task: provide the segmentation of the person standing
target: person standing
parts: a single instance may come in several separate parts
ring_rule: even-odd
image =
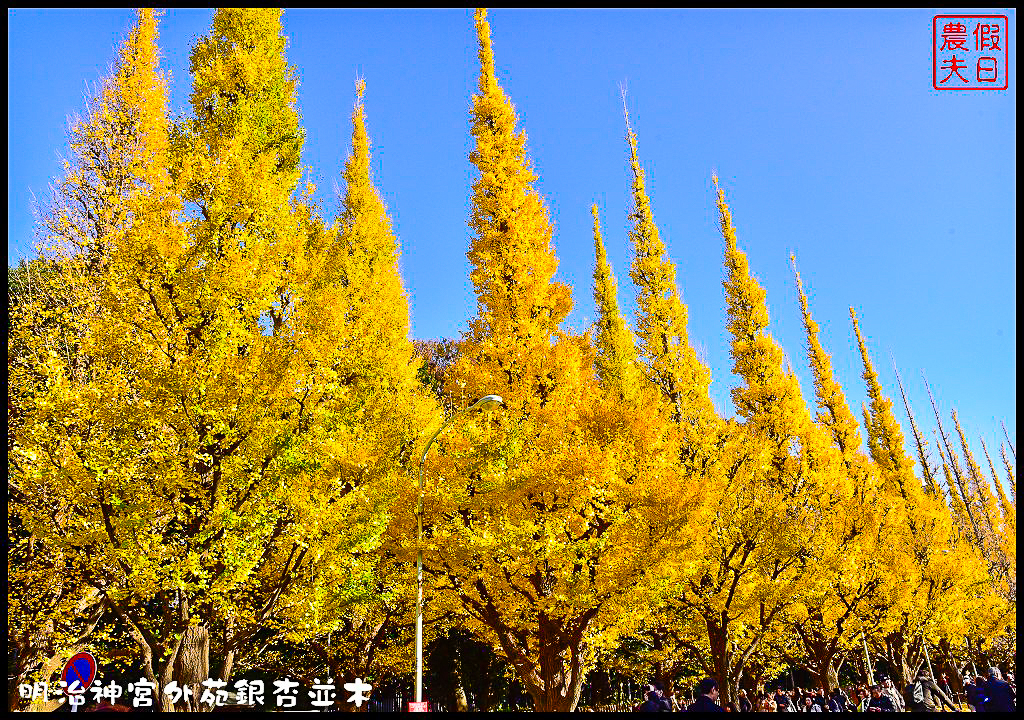
[[[972,711],[977,712],[982,712],[986,698],[985,689],[985,680],[981,675],[977,675],[972,681],[967,684],[965,689],[966,693],[967,704]]]
[[[948,677],[946,673],[942,673],[938,682],[939,687],[946,695],[952,699],[954,697],[954,693],[949,682]]]
[[[739,712],[752,712],[752,704],[748,698],[745,690],[740,688],[738,695]]]
[[[1003,680],[1000,671],[997,667],[992,666],[987,669],[988,679],[984,686],[986,701],[983,706],[985,712],[1013,712],[1015,708],[1015,691],[1008,683]]]
[[[797,709],[786,692],[779,686],[774,697],[777,712],[792,712]]]
[[[899,691],[895,686],[891,678],[887,677],[883,677],[881,684],[881,692],[890,699],[896,712],[903,712],[907,709],[903,698]]]
[[[895,712],[896,708],[889,696],[882,693],[882,688],[878,685],[871,685],[871,697],[866,708],[868,712]]]
[[[858,712],[867,712],[871,697],[870,693],[867,687],[862,686],[858,691],[858,703],[856,708]]]
[[[849,699],[843,692],[840,687],[836,686],[833,690],[828,703],[828,712],[846,712],[851,710],[850,706]]]
[[[697,697],[694,703],[687,708],[686,712],[725,712],[721,706],[717,703],[719,696],[719,688],[715,678],[707,677],[702,680],[698,685],[696,691]]]
[[[809,695],[804,695],[803,699],[803,703],[800,707],[800,712],[822,712],[821,707],[817,704],[813,702],[813,696]]]
[[[636,708],[636,712],[671,712],[671,704],[655,687],[649,686],[646,692],[646,700]]]
[[[669,698],[665,696],[665,685],[656,680],[651,684],[647,686],[647,701],[643,704],[652,703],[646,710],[640,709],[644,712],[659,713],[672,713],[672,702]]]
[[[812,700],[813,704],[817,707],[819,712],[827,712],[828,703],[822,690],[819,688],[813,691]]]

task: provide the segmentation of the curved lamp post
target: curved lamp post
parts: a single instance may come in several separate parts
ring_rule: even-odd
[[[453,423],[458,417],[467,412],[477,409],[488,409],[503,404],[503,399],[497,395],[485,395],[470,406],[456,413],[436,431],[432,435],[427,442],[420,459],[419,468],[419,482],[418,499],[416,511],[417,519],[417,583],[418,587],[415,644],[416,648],[416,675],[415,702],[422,702],[422,629],[423,607],[423,578],[422,571],[423,563],[422,540],[423,476],[424,463],[429,449],[436,437]]]

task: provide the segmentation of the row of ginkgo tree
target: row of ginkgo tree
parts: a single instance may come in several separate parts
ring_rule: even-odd
[[[771,335],[764,291],[748,269],[722,189],[715,182],[723,240],[736,417],[722,418],[709,399],[710,372],[688,340],[687,314],[647,195],[636,136],[626,121],[633,201],[631,277],[637,289],[634,330],[624,322],[594,209],[596,326],[582,336],[562,328],[571,309],[570,288],[557,281],[550,217],[539,196],[513,105],[497,82],[487,14],[476,11],[480,76],[472,107],[471,274],[478,310],[443,371],[433,376],[413,351],[395,237],[373,180],[360,82],[338,216],[329,222],[300,183],[301,130],[278,10],[223,9],[192,52],[192,115],[172,121],[157,46],[157,15],[142,9],[113,70],[72,132],[71,157],[44,221],[44,252],[22,270],[10,309],[9,535],[9,634],[19,649],[16,679],[49,677],[80,643],[128,651],[139,671],[160,687],[271,669],[298,674],[326,666],[336,678],[406,676],[411,670],[410,628],[414,603],[416,459],[443,412],[498,393],[505,404],[450,429],[438,442],[423,499],[428,638],[458,627],[493,647],[541,710],[573,710],[588,672],[628,646],[670,687],[687,667],[706,671],[732,699],[743,679],[799,662],[829,687],[860,642],[884,657],[902,682],[920,665],[927,646],[951,662],[993,653],[993,641],[1015,637],[1015,484],[1006,454],[1011,496],[977,467],[957,421],[963,462],[940,424],[941,480],[915,423],[913,448],[906,443],[854,319],[870,402],[863,412],[867,450],[800,289],[818,412],[814,415]],[[196,708],[199,693],[176,708]]]

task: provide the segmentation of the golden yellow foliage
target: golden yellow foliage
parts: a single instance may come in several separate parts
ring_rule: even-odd
[[[562,327],[572,308],[570,288],[558,279],[551,216],[541,197],[515,107],[498,82],[486,10],[474,14],[480,72],[471,110],[473,176],[468,257],[477,310],[462,338],[430,344],[426,366],[416,355],[392,218],[374,181],[363,81],[358,82],[337,221],[327,220],[311,184],[300,188],[303,135],[280,9],[220,9],[191,54],[191,114],[174,122],[159,61],[157,12],[141,9],[110,74],[71,131],[71,154],[43,222],[44,252],[15,273],[9,313],[9,635],[18,649],[16,677],[47,679],[81,642],[130,643],[145,675],[160,688],[272,664],[327,668],[340,678],[402,676],[412,664],[413,559],[423,551],[429,635],[438,638],[457,625],[490,645],[544,712],[575,710],[587,674],[601,655],[634,674],[712,674],[731,701],[745,673],[763,679],[799,661],[828,689],[845,657],[869,642],[903,684],[933,646],[952,659],[1009,650],[1015,637],[1015,474],[1001,448],[1009,495],[983,441],[992,484],[976,461],[954,411],[959,451],[944,430],[935,399],[937,467],[897,375],[915,446],[911,452],[851,308],[869,402],[863,408],[866,450],[793,260],[817,410],[812,412],[771,328],[766,292],[752,273],[717,176],[714,182],[722,240],[735,417],[719,417],[710,396],[711,369],[698,357],[673,263],[657,225],[634,129],[625,115],[630,171],[630,277],[637,288],[634,328],[624,319],[595,204],[593,213],[595,326],[580,335]],[[504,403],[472,417],[460,412],[488,394]],[[173,705],[159,690],[163,710],[197,708],[196,698]],[[425,536],[418,544],[415,508],[422,508]],[[424,452],[424,437],[443,426],[436,445]],[[425,487],[414,481],[423,451]]]
[[[397,272],[394,238],[367,171],[367,145],[359,105],[340,236],[327,228],[306,196],[296,196],[302,136],[278,10],[225,10],[215,13],[212,33],[198,42],[192,57],[194,116],[168,132],[165,87],[156,67],[154,13],[143,11],[90,120],[76,133],[78,158],[62,188],[86,213],[105,219],[84,228],[71,203],[57,204],[49,224],[55,256],[44,290],[26,302],[12,324],[22,354],[12,371],[11,394],[25,411],[14,442],[26,495],[52,510],[25,514],[26,532],[83,567],[83,578],[133,637],[147,677],[161,687],[172,680],[194,685],[210,674],[226,679],[256,633],[270,626],[295,639],[320,633],[372,584],[377,549],[412,448],[430,414],[430,403],[418,395],[405,298]],[[60,333],[36,332],[57,312],[75,322]],[[338,245],[348,248],[344,277],[333,275]],[[208,668],[211,635],[218,667]],[[97,149],[117,147],[95,163]]]
[[[556,265],[548,215],[534,189],[523,133],[516,130],[515,112],[496,81],[486,14],[476,11],[481,74],[472,112],[475,147],[470,157],[476,168],[470,225],[474,232],[468,254],[479,310],[460,346],[460,356],[446,390],[464,407],[481,395],[496,394],[504,398],[504,407],[465,421],[463,431],[440,443],[439,457],[431,461],[424,506],[429,538],[425,550],[425,568],[434,579],[437,600],[449,603],[466,617],[466,627],[490,643],[510,664],[540,710],[572,710],[597,646],[612,642],[619,626],[633,622],[662,569],[648,559],[675,553],[690,498],[659,450],[658,427],[645,412],[613,400],[604,401],[594,374],[594,353],[588,339],[558,329],[570,308],[567,287],[553,280]]]
[[[625,323],[618,306],[616,278],[608,262],[604,244],[601,236],[597,204],[591,206],[594,224],[595,261],[594,278],[594,297],[598,312],[597,329],[595,340],[595,366],[598,377],[605,391],[617,395],[622,399],[638,399],[642,389],[640,372],[637,366],[637,352],[632,333]]]

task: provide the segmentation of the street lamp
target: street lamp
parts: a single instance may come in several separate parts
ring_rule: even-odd
[[[497,395],[485,395],[470,406],[456,413],[436,431],[432,435],[427,442],[420,459],[419,468],[419,482],[418,499],[416,511],[417,519],[417,582],[418,588],[415,643],[416,647],[416,675],[415,702],[422,702],[422,629],[423,607],[423,587],[422,516],[423,486],[423,467],[429,448],[438,435],[453,423],[461,414],[477,409],[490,409],[503,403],[503,399]]]

